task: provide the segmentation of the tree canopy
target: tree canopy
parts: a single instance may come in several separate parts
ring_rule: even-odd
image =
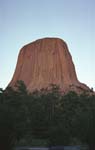
[[[39,91],[34,91],[33,93],[29,93],[25,85],[22,81],[18,81],[16,85],[16,89],[12,89],[11,87],[8,87],[5,91],[1,89],[0,92],[0,149],[5,150],[10,150],[22,140],[26,141],[27,146],[31,143],[32,146],[32,141],[34,138],[37,139],[44,139],[47,141],[47,145],[67,145],[86,144],[88,145],[90,150],[94,150],[95,148],[95,95],[91,95],[83,93],[84,94],[79,95],[72,91],[64,95],[60,92],[60,88],[53,84],[51,90],[43,89]]]

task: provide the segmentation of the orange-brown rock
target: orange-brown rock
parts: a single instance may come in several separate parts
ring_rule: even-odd
[[[36,89],[40,90],[41,88],[45,88],[50,86],[50,84],[54,84],[59,85],[61,89],[65,92],[72,90],[79,92],[85,90],[89,90],[89,89],[86,85],[81,83],[78,81],[71,55],[70,54],[67,46],[65,42],[62,40],[58,38],[43,38],[45,39],[40,39],[29,44],[24,46],[20,51],[18,58],[18,60],[15,72],[13,76],[12,80],[9,85],[10,86],[14,87],[17,81],[19,80],[23,80],[26,85],[28,90],[31,92]]]

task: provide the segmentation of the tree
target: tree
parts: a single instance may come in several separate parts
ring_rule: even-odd
[[[80,105],[78,109],[77,117],[76,117],[74,129],[76,129],[75,131],[76,135],[75,136],[81,140],[81,141],[89,146],[89,150],[94,150],[95,148],[95,95],[88,95],[82,94],[84,95],[80,95],[80,100],[79,98],[80,102],[79,100]]]
[[[77,107],[76,109],[76,105],[78,101],[78,95],[74,92],[70,92],[67,94],[62,96],[61,94],[61,98],[57,107],[56,114],[55,112],[55,117],[54,117],[55,119],[54,124],[51,130],[52,136],[51,135],[52,139],[49,140],[53,142],[53,144],[58,145],[69,145],[72,140],[73,136],[73,127],[72,129],[73,123],[74,118],[75,120],[75,115],[77,114],[75,114]]]
[[[5,150],[11,150],[13,146],[15,143],[15,134],[14,123],[14,119],[13,114],[12,114],[10,109],[7,104],[6,99],[6,97],[4,92],[3,90],[0,94],[0,149]]]
[[[95,148],[95,113],[95,95],[88,95],[84,93],[85,94],[78,95],[74,92],[70,92],[64,95],[63,96],[59,89],[56,85],[52,85],[50,89],[42,89],[39,91],[34,91],[33,93],[29,93],[25,85],[22,81],[18,81],[16,85],[16,88],[12,89],[11,87],[8,87],[6,91],[5,91],[1,89],[0,92],[0,149],[5,150],[11,150],[14,145],[24,138],[27,142],[27,136],[32,142],[32,138],[41,139],[45,139],[47,140],[49,145],[65,145],[76,144],[76,142],[72,139],[76,139],[76,141],[80,141],[82,144],[86,144],[89,145],[89,150],[94,150]]]
[[[19,82],[18,85],[18,91],[17,89],[15,90],[10,87],[7,88],[6,91],[1,91],[0,94],[0,146],[2,150],[11,150],[14,145],[15,145],[17,141],[21,139],[25,133],[27,128],[26,129],[27,123],[27,112],[26,101],[28,97],[28,93],[26,92],[26,88],[24,84],[21,83],[23,82]]]

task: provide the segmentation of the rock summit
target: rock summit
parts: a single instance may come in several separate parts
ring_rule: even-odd
[[[84,90],[89,90],[89,88],[84,84],[78,81],[78,80],[75,69],[74,63],[73,63],[71,55],[69,51],[66,43],[62,39],[56,38],[43,38],[45,39],[40,39],[26,45],[21,49],[19,54],[16,68],[12,79],[10,83],[9,82],[9,86],[14,87],[17,81],[20,80],[24,81],[25,84],[28,90],[31,92],[37,89],[38,90],[49,87],[52,84],[58,85],[62,90],[63,92],[67,92],[72,90],[78,92],[80,92]]]

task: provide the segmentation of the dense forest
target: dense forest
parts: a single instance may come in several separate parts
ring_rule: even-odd
[[[0,89],[0,149],[5,150],[9,150],[13,149],[13,147],[20,145],[38,146],[65,145],[88,145],[89,149],[90,150],[95,150],[95,96],[94,94],[90,94],[90,95],[85,92],[79,95],[72,91],[68,93],[63,95],[60,90],[60,88],[55,85],[51,85],[51,90],[46,89],[42,89],[39,91],[34,91],[33,93],[29,93],[26,88],[25,84],[21,81],[18,81],[14,90],[10,87],[9,86],[6,90]]]

